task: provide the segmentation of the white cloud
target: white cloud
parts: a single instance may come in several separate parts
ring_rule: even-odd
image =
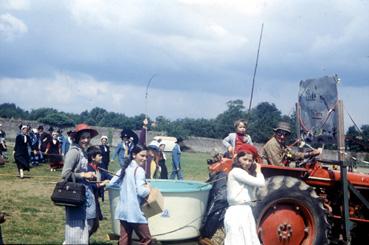
[[[15,10],[28,10],[30,6],[30,4],[29,0],[1,0],[0,3],[0,9]]]
[[[243,93],[244,97],[214,94],[201,91],[193,92],[174,90],[164,90],[150,87],[147,102],[145,98],[146,87],[112,83],[108,81],[100,81],[88,76],[73,77],[59,72],[53,79],[20,79],[4,78],[0,80],[0,103],[14,103],[21,108],[29,110],[44,107],[51,107],[61,111],[79,113],[85,110],[90,110],[95,107],[100,107],[110,111],[121,113],[131,116],[146,113],[146,102],[149,116],[154,118],[160,115],[172,119],[188,117],[193,118],[214,118],[219,114],[226,110],[226,102],[230,100],[242,99],[246,108],[249,104],[249,92]],[[274,104],[285,114],[290,115],[295,107],[299,87],[298,82],[279,83],[275,81],[270,81],[269,85],[257,85],[254,96],[253,107],[259,103],[267,101]],[[368,124],[368,110],[369,100],[368,96],[369,86],[359,88],[339,85],[339,97],[344,100],[345,110],[351,114],[358,125]],[[345,128],[353,124],[345,114]]]
[[[28,31],[27,27],[22,20],[19,19],[8,13],[0,15],[0,39],[2,39],[10,41],[22,35]]]

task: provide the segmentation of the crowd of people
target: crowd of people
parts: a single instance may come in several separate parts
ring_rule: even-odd
[[[25,125],[21,124],[15,139],[15,145],[12,152],[17,168],[19,177],[23,179],[25,176],[25,171],[29,172],[31,168],[39,165],[45,163],[49,164],[49,168],[51,172],[62,170],[66,155],[73,142],[73,130],[68,131],[64,136],[62,129],[55,129],[50,126],[46,132],[43,125],[33,128],[29,125]],[[138,144],[144,145],[148,147],[148,158],[145,166],[145,170],[147,178],[158,178],[163,179],[174,178],[183,179],[183,174],[181,170],[180,159],[181,153],[180,146],[181,138],[176,142],[173,154],[173,173],[179,174],[168,174],[168,170],[166,164],[165,144],[160,139],[152,141],[146,145],[147,119],[143,120],[143,126],[139,136],[132,129],[123,129],[120,134],[120,141],[111,156],[111,150],[108,143],[109,139],[105,134],[100,137],[101,142],[98,146],[102,154],[101,169],[109,170],[109,163],[114,162],[116,158],[121,168],[130,156],[134,146]],[[7,159],[9,150],[6,144],[6,134],[0,123],[0,164],[4,164]]]
[[[129,129],[122,130],[121,135],[121,141],[116,148],[110,161],[110,149],[107,143],[108,138],[105,136],[101,136],[101,145],[97,146],[90,146],[91,139],[99,134],[97,131],[86,124],[78,124],[71,134],[72,144],[64,159],[64,165],[62,171],[62,176],[64,179],[73,177],[80,183],[84,184],[86,188],[86,199],[85,204],[77,207],[66,207],[65,239],[63,244],[88,244],[91,235],[97,231],[102,215],[99,202],[99,197],[102,197],[101,192],[106,185],[118,185],[120,188],[120,197],[114,218],[120,220],[121,230],[121,235],[119,240],[119,244],[131,244],[131,238],[133,230],[140,239],[140,244],[151,244],[152,239],[149,231],[147,219],[141,211],[140,207],[149,194],[151,189],[145,179],[152,178],[168,178],[168,173],[165,162],[166,158],[164,151],[165,145],[159,140],[155,140],[146,145],[147,120],[144,120],[142,129],[139,136]],[[176,157],[173,161],[173,170],[177,172],[181,172],[180,163],[180,145],[181,140],[179,138],[173,151]],[[114,174],[108,171],[109,166],[109,162],[113,161],[117,157],[121,168]],[[176,176],[183,179],[183,174]]]
[[[86,197],[85,204],[77,207],[65,207],[65,236],[64,244],[88,244],[91,235],[97,231],[102,215],[98,198],[102,198],[105,185],[120,185],[120,197],[114,217],[120,221],[120,235],[119,244],[130,244],[133,230],[137,235],[141,244],[151,244],[152,240],[147,219],[139,207],[150,194],[151,188],[145,179],[160,178],[164,179],[171,178],[183,179],[183,173],[181,167],[181,145],[182,139],[178,138],[172,152],[172,171],[169,175],[166,165],[165,145],[159,139],[146,144],[147,122],[145,118],[139,135],[128,129],[122,130],[120,136],[121,140],[115,149],[111,158],[108,137],[104,135],[100,137],[101,144],[97,146],[91,146],[91,139],[99,133],[86,124],[77,124],[74,130],[67,132],[67,137],[63,137],[61,130],[49,129],[47,134],[41,125],[35,130],[26,125],[20,125],[20,131],[15,140],[14,157],[21,179],[24,175],[23,171],[29,171],[30,165],[34,166],[45,161],[49,162],[51,171],[62,168],[62,178],[73,177],[86,187]],[[232,168],[228,175],[227,182],[227,195],[228,207],[225,214],[224,223],[226,235],[224,244],[260,244],[256,231],[256,227],[250,204],[255,200],[254,189],[265,185],[264,177],[261,171],[261,164],[286,165],[290,159],[301,159],[321,154],[321,150],[315,150],[308,153],[294,152],[286,144],[286,140],[291,133],[290,125],[281,121],[274,130],[274,134],[264,146],[261,155],[253,144],[251,137],[247,133],[247,123],[243,120],[237,120],[234,125],[235,131],[224,138],[223,143],[227,150],[223,156],[234,160]],[[109,170],[109,164],[117,158],[121,169],[113,175]],[[5,133],[0,129],[0,136],[5,142]]]

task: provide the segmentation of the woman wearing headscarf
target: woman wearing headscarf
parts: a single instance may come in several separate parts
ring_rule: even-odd
[[[66,207],[65,239],[64,244],[89,244],[89,230],[93,229],[93,224],[89,224],[88,220],[93,220],[96,216],[96,207],[94,194],[93,194],[88,186],[87,180],[92,179],[96,177],[95,172],[88,172],[88,161],[86,151],[90,144],[91,138],[95,137],[98,133],[97,131],[91,128],[86,124],[77,124],[73,133],[73,143],[65,157],[62,173],[62,177],[65,178],[71,175],[75,177],[77,182],[84,184],[86,187],[86,200],[83,205],[76,207]]]

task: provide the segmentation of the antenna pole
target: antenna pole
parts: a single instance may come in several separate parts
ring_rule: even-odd
[[[254,70],[252,85],[250,100],[249,104],[248,113],[248,118],[250,117],[250,113],[252,104],[254,90],[255,80],[257,69],[259,57],[260,48],[261,44],[263,31],[264,23],[262,23],[260,35],[259,40],[258,48],[257,53],[256,62]]]

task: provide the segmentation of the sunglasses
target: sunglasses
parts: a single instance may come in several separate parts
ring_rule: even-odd
[[[279,136],[283,136],[287,137],[291,134],[289,132],[281,130],[279,130],[275,133]]]

